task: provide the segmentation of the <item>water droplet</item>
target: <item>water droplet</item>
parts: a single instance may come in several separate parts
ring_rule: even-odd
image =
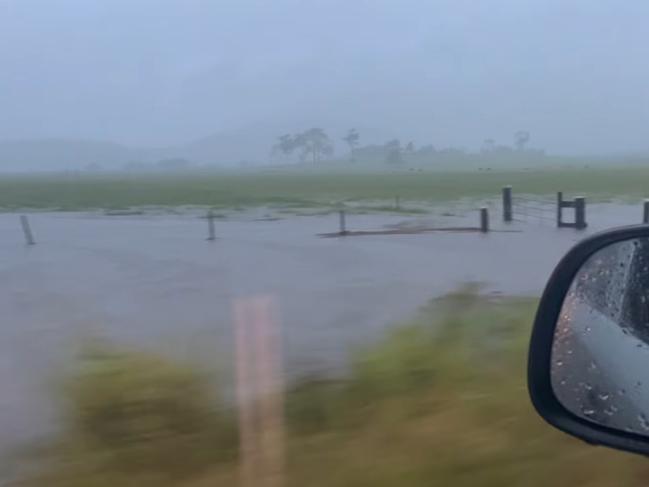
[[[555,363],[556,366],[559,367],[563,366],[563,361],[559,360],[558,359]]]
[[[635,385],[635,388],[638,389],[642,387],[642,382],[638,381],[637,381]]]
[[[589,365],[589,370],[592,371],[596,370],[597,368],[597,366],[592,360]]]
[[[586,390],[588,391],[592,390],[592,385],[589,383],[582,383],[582,387]]]
[[[619,390],[618,393],[619,395],[623,395],[622,396],[626,394],[626,390],[623,388]]]
[[[609,416],[613,416],[618,410],[618,408],[613,405],[610,405],[609,407],[604,410],[604,413]]]
[[[607,393],[601,393],[597,396],[603,401],[607,401],[609,399],[610,395]]]
[[[638,419],[643,429],[648,430],[649,430],[649,421],[644,413],[642,413],[638,415]]]
[[[585,332],[588,333],[592,330],[591,326],[586,326],[585,328]]]
[[[592,416],[595,414],[595,410],[591,408],[582,408],[582,413],[586,416]]]

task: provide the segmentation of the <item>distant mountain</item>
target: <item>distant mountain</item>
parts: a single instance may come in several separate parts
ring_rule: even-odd
[[[43,171],[52,171],[86,169],[121,169],[127,167],[142,167],[151,164],[172,159],[183,159],[194,165],[212,165],[233,166],[243,162],[261,162],[266,161],[276,134],[270,131],[251,130],[217,134],[195,140],[181,145],[157,148],[135,148],[108,141],[93,140],[53,139],[0,140],[0,172]]]
[[[87,166],[118,167],[140,157],[141,152],[112,142],[89,140],[45,139],[17,140],[0,141],[0,171],[45,171],[83,168]]]
[[[244,161],[264,162],[268,160],[271,148],[278,136],[284,133],[281,129],[260,125],[246,127],[242,129],[223,132],[194,140],[182,145],[165,149],[168,156],[181,156],[197,163],[203,164],[232,166]]]
[[[300,131],[309,124],[293,130],[273,125],[258,124],[235,130],[217,133],[174,146],[141,148],[128,146],[109,141],[72,139],[44,139],[0,140],[0,172],[81,170],[86,169],[99,169],[112,170],[128,168],[141,170],[155,164],[160,169],[170,166],[165,161],[182,159],[190,165],[237,166],[243,163],[263,164],[268,162],[271,150],[279,135]],[[348,149],[341,139],[347,129],[326,129],[336,148],[336,154],[346,156]],[[359,127],[362,142],[379,141],[388,136],[377,131]]]

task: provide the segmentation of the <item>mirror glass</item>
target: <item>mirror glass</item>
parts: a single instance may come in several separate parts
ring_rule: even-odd
[[[554,335],[551,370],[552,384],[556,397],[571,412],[585,419],[613,428],[649,436],[649,238],[640,238],[615,243],[598,251],[587,260],[577,274],[564,301]]]

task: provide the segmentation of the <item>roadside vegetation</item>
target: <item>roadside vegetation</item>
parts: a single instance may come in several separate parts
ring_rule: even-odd
[[[471,287],[430,303],[414,319],[388,333],[382,340],[351,353],[349,373],[344,377],[308,377],[291,385],[286,395],[287,461],[283,485],[300,487],[453,485],[457,487],[526,486],[644,486],[649,469],[641,458],[583,444],[546,426],[533,412],[525,389],[526,349],[535,300],[481,296]],[[41,471],[24,485],[56,487],[151,486],[195,487],[237,484],[237,440],[235,411],[211,392],[215,387],[197,370],[148,354],[104,345],[87,348],[75,373],[70,376],[63,387],[65,426],[48,454],[37,457]]]
[[[568,195],[583,194],[592,201],[619,198],[630,200],[649,197],[649,190],[644,182],[649,178],[649,166],[625,167],[577,167],[519,170],[481,170],[448,172],[418,169],[387,171],[337,171],[284,169],[249,171],[210,171],[162,174],[146,173],[67,174],[49,175],[6,175],[0,178],[0,208],[6,211],[25,209],[85,210],[90,209],[125,209],[145,206],[174,207],[189,205],[209,206],[215,209],[239,209],[252,206],[268,206],[291,211],[320,210],[334,207],[343,202],[383,201],[375,206],[391,208],[395,197],[399,196],[406,209],[410,201],[429,203],[445,202],[462,198],[497,198],[503,185],[512,184],[517,194],[553,195],[562,190]]]

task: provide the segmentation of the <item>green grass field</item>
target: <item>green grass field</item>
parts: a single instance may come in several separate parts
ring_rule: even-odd
[[[382,340],[352,353],[350,374],[336,380],[309,378],[291,385],[286,395],[286,465],[281,484],[258,481],[255,485],[281,485],[286,487],[409,486],[497,487],[508,486],[604,487],[645,486],[648,467],[644,458],[587,445],[554,430],[534,414],[525,386],[526,350],[536,300],[482,297],[468,289],[433,302],[410,321],[388,333]],[[35,461],[43,470],[24,485],[55,487],[107,487],[115,485],[150,487],[238,486],[235,413],[211,395],[202,375],[186,367],[139,351],[100,350],[87,355],[66,383],[65,425],[49,456],[40,452]]]
[[[552,195],[561,190],[569,197],[576,194],[584,195],[591,200],[618,198],[637,199],[649,196],[649,167],[597,167],[515,171],[485,171],[441,172],[432,171],[368,172],[336,172],[284,170],[249,172],[215,172],[157,175],[152,174],[56,175],[5,176],[0,178],[0,207],[6,211],[25,208],[70,210],[93,209],[115,209],[149,205],[167,207],[186,205],[197,205],[227,208],[265,205],[291,209],[303,209],[329,207],[344,201],[392,200],[398,195],[404,203],[418,201],[434,203],[462,198],[497,198],[503,185],[512,184],[516,193]]]

